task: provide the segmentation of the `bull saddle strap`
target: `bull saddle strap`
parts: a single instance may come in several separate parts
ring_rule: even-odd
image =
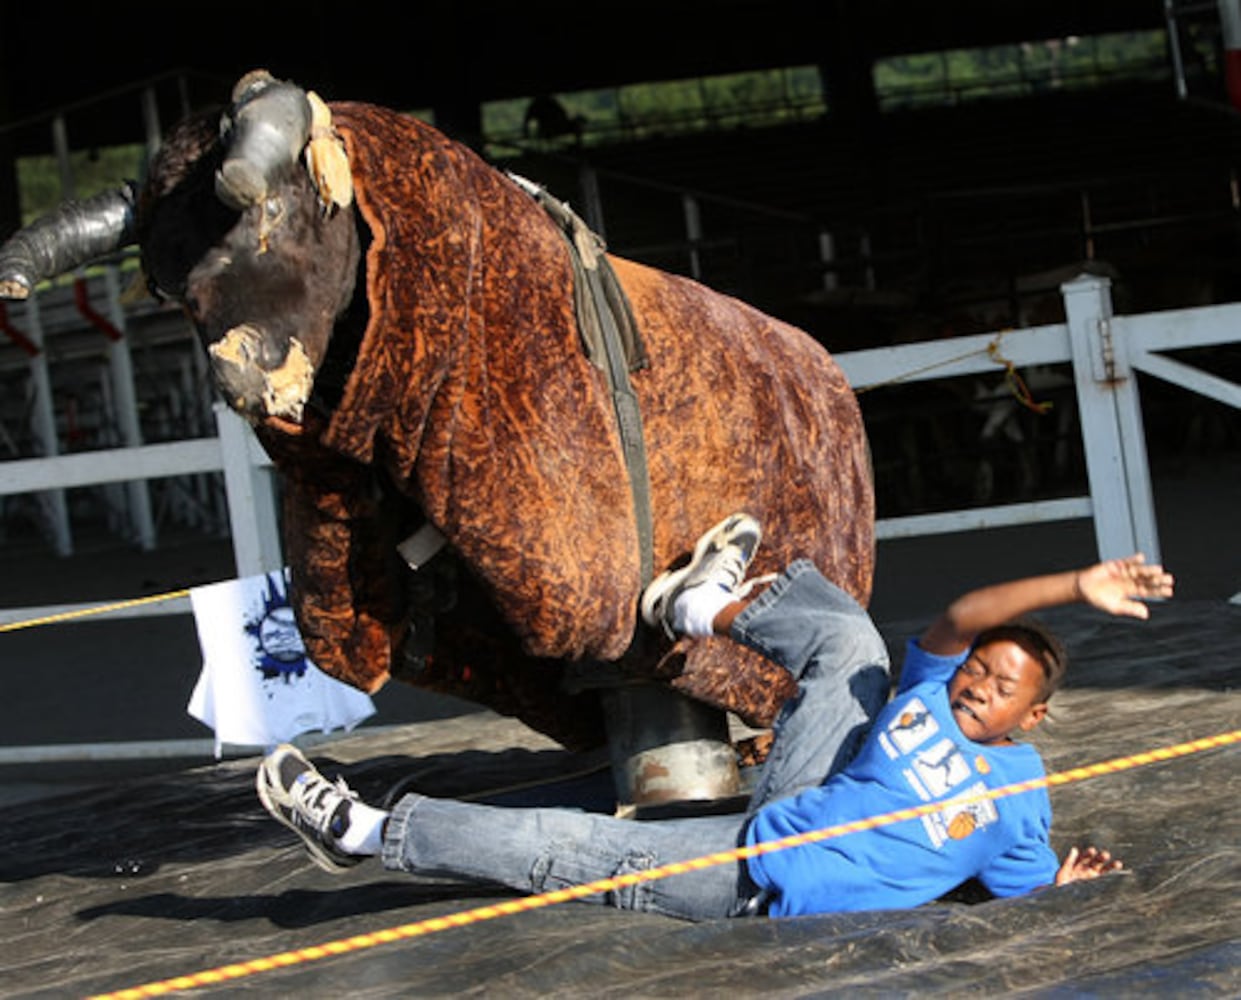
[[[568,205],[551,196],[544,188],[510,172],[509,177],[543,206],[568,241],[574,274],[575,312],[586,355],[595,365],[607,372],[630,484],[638,534],[642,589],[653,577],[653,526],[649,474],[639,402],[630,382],[629,372],[646,367],[648,362],[628,300],[605,255],[603,242]]]

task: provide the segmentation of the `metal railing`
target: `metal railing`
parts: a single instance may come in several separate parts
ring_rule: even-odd
[[[1237,342],[1241,323],[1241,303],[1129,316],[1113,316],[1108,279],[1086,275],[1062,286],[1067,323],[834,355],[856,391],[877,385],[994,373],[1000,368],[989,347],[1002,337],[1004,358],[1018,368],[1068,363],[1072,365],[1090,495],[878,520],[877,535],[880,540],[1071,518],[1093,518],[1099,558],[1109,558],[1139,550],[1158,560],[1159,552],[1136,371],[1241,409],[1241,386],[1163,355],[1164,351]],[[270,464],[245,422],[221,404],[216,404],[217,437],[49,457],[0,462],[0,496],[214,471],[224,473],[237,572],[244,577],[281,566],[274,485]],[[9,621],[34,609],[0,611],[0,620]]]
[[[1089,481],[1089,496],[884,519],[875,524],[879,540],[1078,518],[1092,518],[1100,559],[1142,551],[1155,561],[1160,557],[1136,373],[1141,372],[1241,409],[1241,386],[1163,355],[1166,350],[1236,342],[1241,324],[1241,303],[1124,317],[1113,316],[1108,279],[1085,275],[1063,286],[1067,323],[836,355],[856,391],[882,384],[969,376],[997,370],[991,344],[1002,335],[1005,360],[1019,367],[1065,363],[1072,365]],[[216,471],[224,473],[237,571],[243,577],[282,565],[276,520],[275,487],[269,462],[246,423],[222,405],[216,405],[217,437],[46,458],[0,462],[0,495]],[[2,748],[0,762],[40,763],[48,761],[207,756],[208,740],[151,743]],[[80,605],[0,610],[0,623],[20,622],[44,615],[71,612]],[[116,611],[112,617],[156,613],[190,613],[189,599]]]

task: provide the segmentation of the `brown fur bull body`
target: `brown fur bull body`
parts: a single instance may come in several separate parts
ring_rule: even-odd
[[[559,672],[551,661],[620,658],[632,643],[641,581],[637,527],[607,379],[583,354],[573,313],[572,274],[566,241],[539,206],[507,178],[424,124],[372,106],[336,104],[332,114],[349,152],[359,210],[371,240],[365,268],[370,320],[341,403],[324,426],[310,431],[325,467],[346,457],[344,488],[325,490],[307,441],[297,443],[298,459],[279,463],[292,476],[286,537],[301,619],[312,656],[331,673],[373,690],[399,662],[405,621],[375,582],[391,572],[388,546],[373,544],[376,504],[370,481],[376,467],[444,533],[514,635],[511,643],[443,628],[423,682],[491,700],[572,743],[585,737],[538,702],[559,703]],[[656,568],[673,564],[704,528],[735,509],[748,509],[763,520],[767,539],[755,569],[773,570],[794,556],[808,556],[864,603],[871,585],[873,510],[866,444],[854,396],[828,354],[806,335],[693,282],[613,257],[645,345],[650,365],[631,376],[641,408],[649,464]],[[683,692],[766,723],[793,688],[784,672],[722,640],[711,640],[655,667],[665,650],[650,642],[630,666],[636,674],[658,670]],[[287,446],[276,427],[262,436],[278,459]]]
[[[636,626],[642,578],[638,525],[607,373],[586,357],[575,316],[572,262],[564,234],[529,193],[467,149],[416,120],[368,104],[336,103],[330,115],[352,176],[352,205],[325,213],[296,157],[252,197],[218,200],[221,144],[213,118],[170,134],[137,201],[133,231],[152,282],[183,302],[212,356],[225,397],[248,415],[284,477],[284,548],[293,572],[293,602],[309,653],[325,671],[368,691],[392,677],[470,698],[523,720],[572,747],[604,740],[596,696],[565,689],[565,671],[584,678],[619,660],[621,674],[657,680],[756,724],[767,724],[796,687],[784,670],[722,638],[671,646],[658,632]],[[855,397],[828,353],[804,333],[692,281],[609,256],[630,305],[648,362],[629,376],[641,409],[653,516],[653,561],[656,573],[685,556],[702,530],[737,509],[759,516],[767,533],[754,570],[773,571],[795,557],[808,557],[865,604],[873,569],[873,498],[867,446]],[[415,576],[400,562],[395,543],[427,521],[446,537],[449,548]],[[20,294],[38,278],[32,239],[0,249],[0,294]],[[272,375],[293,369],[306,377],[305,405],[286,406],[297,387],[274,386]],[[121,217],[132,198],[122,192],[106,201],[105,211]]]

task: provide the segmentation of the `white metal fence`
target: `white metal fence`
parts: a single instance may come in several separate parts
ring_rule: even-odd
[[[41,458],[0,462],[0,496],[207,473],[223,473],[237,575],[242,578],[282,566],[273,466],[246,423],[223,404],[215,404],[218,436]],[[99,617],[130,617],[153,614],[189,613],[189,599],[182,598],[160,603],[146,604],[102,613]],[[0,625],[81,610],[91,605],[64,605],[0,610]],[[131,596],[121,595],[117,604]]]
[[[1163,351],[1228,343],[1241,339],[1241,303],[1122,317],[1113,316],[1108,279],[1084,276],[1062,286],[1067,323],[842,354],[835,356],[857,391],[888,384],[996,373],[995,345],[1001,339],[1003,358],[1018,368],[1069,364],[1072,368],[1090,495],[878,520],[879,540],[1080,518],[1092,518],[1100,559],[1142,551],[1155,561],[1160,555],[1136,371],[1241,409],[1241,386],[1167,357]],[[215,404],[216,437],[0,462],[0,500],[9,495],[217,472],[223,473],[237,574],[244,577],[282,565],[277,527],[276,489],[270,464],[245,422],[221,404]],[[210,757],[211,740],[169,740],[151,742],[0,747],[0,764]],[[185,597],[110,611],[97,617],[190,613],[189,600]],[[0,610],[0,625],[89,609],[88,604]]]
[[[1062,286],[1067,323],[836,355],[856,390],[896,380],[907,382],[996,372],[997,364],[988,348],[1002,339],[1003,356],[1018,368],[1068,363],[1072,365],[1089,489],[1089,496],[881,520],[876,527],[880,539],[1085,517],[1093,518],[1099,558],[1106,559],[1141,551],[1155,561],[1160,555],[1136,372],[1145,373],[1236,408],[1241,408],[1241,386],[1165,356],[1159,352],[1241,341],[1241,303],[1127,316],[1113,316],[1109,279],[1085,275]]]
[[[1089,489],[1087,496],[883,519],[876,524],[879,540],[1078,518],[1093,518],[1099,558],[1112,558],[1140,550],[1156,561],[1160,554],[1136,372],[1142,372],[1240,409],[1241,386],[1167,357],[1163,351],[1228,343],[1241,339],[1241,303],[1129,316],[1113,316],[1108,279],[1085,275],[1062,286],[1067,323],[839,354],[835,357],[858,392],[877,385],[995,373],[998,365],[989,348],[1002,338],[1003,356],[1018,368],[1062,364],[1072,365]],[[222,471],[237,572],[242,577],[280,567],[275,491],[270,463],[245,423],[223,405],[216,404],[217,437],[0,462],[0,496]],[[0,610],[0,624],[76,609],[63,606]],[[188,601],[113,611],[112,616],[188,612]]]

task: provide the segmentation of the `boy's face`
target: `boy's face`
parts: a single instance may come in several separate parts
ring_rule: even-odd
[[[1041,695],[1045,676],[1041,664],[1016,643],[1008,640],[999,640],[973,650],[948,683],[948,697],[953,716],[966,737],[978,743],[989,744],[1003,742],[1016,730],[1031,730],[1045,716],[1047,706]]]

